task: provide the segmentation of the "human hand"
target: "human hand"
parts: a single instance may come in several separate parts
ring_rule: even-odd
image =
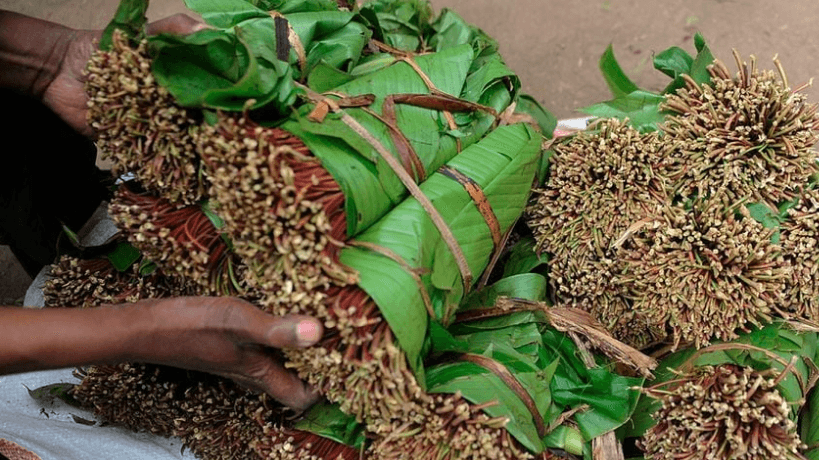
[[[232,297],[179,297],[162,299],[147,299],[135,303],[84,309],[74,308],[53,308],[39,309],[0,307],[0,374],[23,372],[95,364],[139,362],[167,365],[221,375],[252,389],[265,392],[294,410],[307,409],[319,396],[294,374],[286,370],[279,358],[278,348],[300,348],[315,344],[322,335],[322,324],[311,317],[294,315],[278,317],[267,314],[248,302]]]
[[[318,394],[282,365],[275,349],[307,347],[316,343],[322,335],[322,325],[316,320],[307,316],[293,315],[278,317],[267,314],[245,301],[228,297],[182,297],[136,303],[135,308],[145,303],[154,324],[144,340],[132,345],[135,359],[221,375],[251,389],[265,392],[294,410],[304,410],[318,399]]]
[[[43,103],[47,106],[77,131],[89,137],[94,136],[94,131],[87,123],[86,117],[88,99],[84,89],[86,64],[97,47],[103,31],[95,30],[80,30],[64,28],[61,32],[65,35],[59,41],[60,45],[54,52],[56,72],[50,81],[45,82],[45,89],[41,96]],[[204,24],[182,13],[146,25],[146,31],[148,35],[167,33],[182,35],[190,34],[206,27]]]

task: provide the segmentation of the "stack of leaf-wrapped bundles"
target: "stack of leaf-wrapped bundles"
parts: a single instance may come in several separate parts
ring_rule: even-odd
[[[628,435],[639,436],[647,459],[731,459],[802,458],[808,440],[816,440],[814,413],[799,418],[799,408],[808,400],[815,381],[815,327],[819,297],[819,248],[817,244],[819,159],[813,147],[819,137],[817,106],[808,103],[800,88],[792,89],[779,61],[774,59],[776,71],[759,70],[755,57],[745,63],[735,51],[736,74],[714,59],[701,37],[696,36],[696,58],[675,47],[657,55],[654,65],[674,79],[661,95],[639,89],[623,73],[609,49],[600,64],[616,99],[586,109],[597,118],[585,131],[554,143],[548,177],[527,209],[527,222],[535,237],[525,243],[541,257],[513,256],[549,273],[551,296],[557,306],[585,309],[606,326],[616,338],[661,357],[675,350],[691,358],[684,367],[674,354],[662,363],[661,381],[644,390],[648,396],[662,400],[662,408],[653,414],[656,427],[644,432],[652,423],[640,423]],[[797,331],[781,326],[783,320],[798,321]]]
[[[562,361],[548,356],[566,337],[542,338],[543,327],[528,328],[537,350],[516,351],[524,361],[497,357],[473,344],[461,354],[489,353],[482,371],[467,368],[463,375],[480,375],[503,368],[526,383],[505,400],[520,398],[527,410],[526,422],[509,423],[515,407],[472,394],[468,381],[448,371],[429,381],[425,375],[432,325],[442,328],[453,322],[464,296],[473,289],[524,208],[530,188],[543,168],[541,144],[553,121],[547,113],[518,93],[519,81],[503,63],[492,40],[447,10],[434,20],[427,2],[375,1],[353,10],[329,1],[296,2],[187,1],[213,27],[187,36],[142,37],[146,1],[124,0],[89,67],[90,122],[99,134],[99,147],[114,162],[114,174],[134,177],[118,187],[109,209],[124,238],[106,260],[62,259],[46,291],[48,305],[92,305],[154,297],[191,294],[240,296],[275,314],[305,313],[325,322],[324,340],[308,350],[284,350],[290,366],[337,406],[320,405],[294,421],[274,402],[219,377],[136,363],[88,368],[72,394],[111,421],[159,434],[181,436],[187,446],[205,458],[359,458],[365,448],[373,458],[406,458],[407,454],[444,458],[516,458],[547,455],[543,435],[564,421],[561,412],[584,405],[584,397],[570,397],[595,379],[614,383],[619,408],[606,423],[585,428],[586,441],[625,422],[635,398],[631,381],[608,373],[570,373],[564,399],[528,401],[547,393]],[[600,404],[587,413],[608,409]]]

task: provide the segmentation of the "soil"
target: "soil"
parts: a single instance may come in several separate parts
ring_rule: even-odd
[[[733,69],[732,48],[736,48],[746,60],[751,53],[756,54],[760,68],[774,68],[771,60],[777,53],[794,88],[819,74],[819,45],[814,28],[819,18],[819,2],[804,0],[777,3],[759,0],[668,0],[660,2],[643,0],[602,0],[561,2],[550,0],[431,0],[435,9],[450,8],[497,40],[507,64],[520,76],[524,89],[560,118],[580,116],[576,109],[609,99],[610,95],[597,67],[599,57],[610,43],[625,72],[640,86],[652,90],[661,90],[669,80],[652,68],[652,58],[655,53],[674,45],[694,53],[693,36],[698,31],[704,36],[715,55]],[[79,28],[103,28],[116,10],[118,0],[0,0],[0,8],[22,13]],[[21,298],[30,280],[5,247],[0,246],[0,304]],[[152,20],[187,11],[182,0],[152,0],[148,16]],[[815,101],[819,93],[814,87],[805,91]]]

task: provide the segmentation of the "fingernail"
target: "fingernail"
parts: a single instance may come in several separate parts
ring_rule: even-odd
[[[308,346],[317,342],[321,335],[321,328],[315,321],[303,320],[298,323],[296,330],[297,340],[301,346]]]
[[[209,29],[208,25],[204,23],[196,23],[192,28],[192,32],[197,32],[202,30]]]

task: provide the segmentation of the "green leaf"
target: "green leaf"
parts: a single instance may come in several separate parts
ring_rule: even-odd
[[[76,385],[68,383],[57,383],[40,387],[32,390],[26,387],[31,398],[35,400],[42,406],[54,404],[52,403],[58,399],[74,407],[82,407],[82,405],[69,393]]]
[[[773,229],[779,228],[781,222],[778,211],[774,210],[762,203],[752,203],[745,206],[746,207],[752,218],[763,225],[764,228]]]
[[[108,259],[117,271],[123,272],[129,269],[141,256],[141,252],[127,242],[120,242],[107,256]]]
[[[166,88],[181,106],[239,111],[244,109],[248,99],[254,99],[255,103],[250,108],[258,108],[274,102],[273,107],[283,113],[295,101],[296,91],[289,76],[290,68],[287,64],[275,59],[275,50],[268,50],[266,59],[260,60],[242,38],[245,30],[237,27],[236,33],[220,30],[203,30],[187,36],[158,35],[149,39],[153,60],[152,70],[159,84]],[[259,28],[249,29],[248,37],[257,40],[254,35]]]
[[[781,224],[785,222],[788,217],[788,211],[799,203],[799,198],[780,203],[776,209],[772,209],[764,203],[752,203],[745,206],[753,219],[762,224],[765,228],[778,230],[771,237],[772,243],[779,243],[781,235],[779,231]]]
[[[612,45],[609,45],[599,61],[599,67],[606,82],[615,99],[631,94],[639,89],[625,74],[616,59],[613,52]]]
[[[809,397],[806,405],[801,412],[799,431],[801,441],[809,447],[803,453],[808,460],[819,460],[819,392],[814,388]]]
[[[418,51],[427,39],[429,32],[429,22],[433,14],[431,3],[425,0],[374,0],[366,3],[361,7],[361,11],[379,30],[380,37],[383,42],[395,48],[406,51]]]
[[[277,11],[284,14],[303,12],[328,11],[337,11],[338,5],[335,0],[251,0],[251,3],[266,11]]]
[[[270,18],[270,14],[249,2],[244,0],[185,0],[185,3],[188,8],[200,14],[205,22],[209,25],[217,28],[226,29],[231,28],[247,20],[262,18]]]
[[[444,315],[452,313],[464,296],[462,280],[452,254],[429,217],[415,198],[408,198],[358,237],[356,241],[386,248],[401,258],[401,262],[366,248],[353,246],[344,249],[341,254],[341,262],[359,271],[359,286],[371,296],[392,328],[413,369],[420,375],[422,371],[421,355],[428,324],[428,314],[419,286],[419,280],[428,295],[437,320],[445,321]],[[505,231],[521,214],[537,166],[541,139],[529,125],[502,126],[489,134],[484,140],[467,148],[447,164],[470,178],[483,190],[500,224],[501,231]],[[429,198],[453,233],[476,280],[488,262],[493,250],[492,237],[486,222],[461,184],[441,173],[435,173],[421,185],[422,192]]]
[[[100,50],[110,50],[112,45],[112,39],[114,31],[118,29],[122,31],[133,43],[137,43],[145,37],[144,27],[147,22],[146,13],[149,4],[148,0],[121,0],[113,19],[109,23],[104,30],[100,39],[99,46]]]
[[[63,231],[69,239],[72,245],[78,248],[83,247],[77,234],[66,225],[61,222],[61,226]]]
[[[526,94],[521,94],[517,100],[517,111],[532,116],[540,128],[542,134],[548,138],[552,138],[554,130],[557,124],[557,119],[552,113],[547,110],[531,96]]]
[[[225,224],[224,220],[215,213],[207,200],[201,203],[200,207],[203,213],[211,222],[218,231],[223,228]]]
[[[582,456],[585,442],[581,433],[576,428],[564,425],[560,425],[546,435],[543,439],[544,444],[550,448],[564,450],[569,453],[578,456]]]
[[[674,46],[658,53],[654,58],[653,63],[654,67],[668,76],[675,79],[681,75],[689,73],[695,59],[687,52],[678,47]]]
[[[463,302],[461,306],[461,310],[492,306],[499,296],[525,299],[537,301],[543,301],[546,297],[548,286],[548,282],[544,276],[536,273],[521,273],[521,274],[505,277],[495,283],[480,290],[470,293]]]
[[[548,254],[544,253],[538,255],[536,252],[536,243],[533,237],[525,237],[513,245],[509,253],[509,256],[504,266],[503,277],[532,272],[541,267],[545,268],[548,263]]]
[[[711,80],[707,67],[713,63],[714,58],[703,37],[698,32],[694,38],[697,55],[693,59],[689,54],[678,48],[674,47],[660,53],[655,60],[655,67],[663,71],[675,79],[663,90],[663,94],[667,94],[672,93],[685,86],[685,82],[681,75],[686,74],[690,76],[694,81],[700,84],[710,84]],[[659,64],[662,68],[658,67],[658,58],[661,58]]]
[[[436,354],[446,352],[466,352],[469,348],[469,344],[465,340],[456,338],[445,328],[438,322],[432,321],[429,325],[429,332],[428,332],[431,344],[431,349],[430,353]]]
[[[619,98],[580,109],[584,113],[601,118],[617,118],[623,120],[628,119],[631,125],[642,132],[656,130],[659,123],[664,120],[664,115],[660,110],[659,105],[666,100],[664,96],[642,90],[638,90]]]
[[[307,431],[359,450],[363,450],[366,442],[366,435],[365,426],[357,422],[353,416],[344,413],[337,405],[323,401],[313,405],[299,420],[294,423],[293,428],[298,430]]]

